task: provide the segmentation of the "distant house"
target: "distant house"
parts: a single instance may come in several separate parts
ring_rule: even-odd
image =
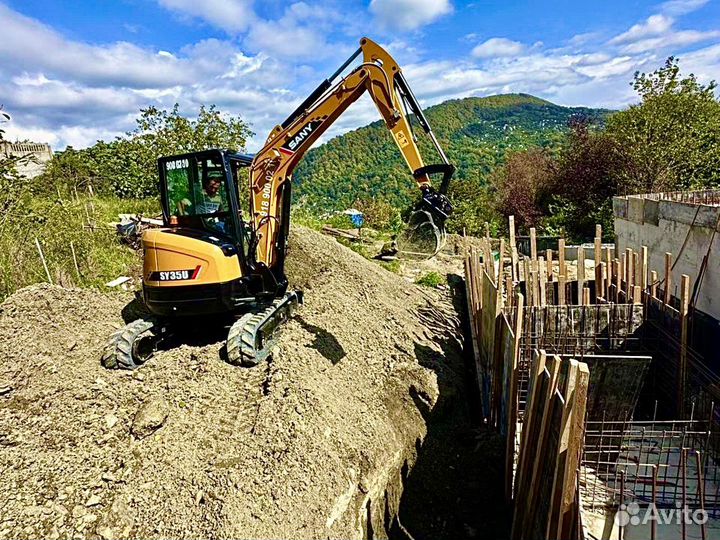
[[[17,157],[25,157],[29,158],[17,166],[17,169],[20,174],[29,178],[35,177],[42,173],[53,154],[50,145],[46,143],[40,143],[24,142],[14,143],[7,141],[0,141],[0,158]]]

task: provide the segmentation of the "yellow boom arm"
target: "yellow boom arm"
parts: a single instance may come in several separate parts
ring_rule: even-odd
[[[367,91],[375,104],[417,183],[424,193],[432,191],[428,174],[434,172],[446,172],[446,178],[437,197],[444,197],[444,190],[453,170],[429,127],[396,62],[388,52],[368,38],[362,38],[357,52],[330,79],[325,81],[282,125],[275,126],[264,146],[256,155],[250,168],[251,202],[252,219],[257,243],[256,260],[272,269],[284,260],[284,237],[279,237],[280,230],[286,234],[289,217],[289,183],[293,170],[313,143],[325,132],[346,109]],[[415,142],[403,104],[409,104],[422,126],[432,139],[444,164],[426,167]],[[362,53],[362,64],[333,85],[331,81]]]

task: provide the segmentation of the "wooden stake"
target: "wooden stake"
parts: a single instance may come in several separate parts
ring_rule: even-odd
[[[622,283],[622,263],[620,259],[615,258],[613,262],[614,267],[615,281],[615,303],[619,303]]]
[[[637,252],[633,252],[633,285],[641,285],[640,272],[641,272],[640,265],[640,254]]]
[[[584,249],[582,246],[578,246],[577,251],[577,281],[578,303],[582,303],[583,297],[583,293],[585,278],[585,260]]]
[[[626,259],[625,263],[626,265],[626,284],[628,295],[631,295],[632,291],[634,277],[633,272],[633,263],[634,259],[633,252],[632,248],[626,248]]]
[[[657,298],[657,272],[653,270],[650,274],[650,293],[652,298]]]
[[[664,302],[666,305],[670,305],[671,295],[672,275],[671,271],[672,265],[672,254],[666,251],[665,256],[665,269],[664,292]]]
[[[509,223],[510,247],[511,262],[512,266],[512,278],[514,282],[520,281],[519,274],[519,265],[517,248],[516,241],[516,234],[515,227],[514,214],[508,217]]]
[[[548,277],[548,281],[551,282],[553,281],[553,253],[552,249],[547,249],[546,251],[547,273]]]
[[[77,258],[75,250],[73,241],[71,241],[70,244],[71,251],[75,268],[78,279],[81,279],[81,276]]]
[[[646,291],[648,287],[648,250],[646,246],[642,246],[641,249],[640,262],[641,266],[640,279],[640,285],[643,291]]]
[[[544,306],[547,304],[546,297],[546,285],[547,279],[545,263],[544,258],[540,257],[538,260],[538,270],[539,292],[539,302],[540,306]]]
[[[530,259],[526,256],[524,256],[523,261],[523,279],[525,283],[525,293],[527,301],[527,305],[530,306],[534,305],[535,300],[533,296],[533,289],[531,276],[530,263]]]
[[[680,312],[681,324],[680,363],[678,387],[678,403],[680,416],[684,417],[685,401],[685,392],[687,376],[687,353],[688,331],[688,321],[690,296],[689,283],[690,279],[688,275],[684,274],[681,277],[681,293]]]
[[[513,306],[514,290],[512,277],[508,275],[505,279],[505,288],[508,308]]]
[[[604,263],[600,262],[598,266],[595,269],[595,288],[596,304],[598,299],[596,298],[601,297],[607,300],[605,291],[604,287],[605,285],[604,272]]]
[[[558,298],[557,305],[566,305],[566,273],[565,269],[561,267],[558,276]]]
[[[590,305],[590,290],[587,286],[582,289],[582,305]]]
[[[53,284],[53,281],[50,274],[46,261],[44,254],[39,241],[37,237],[35,237],[35,243],[40,257],[47,277],[48,283]]]
[[[559,270],[559,274],[564,274],[567,279],[567,275],[565,271],[565,238],[560,238],[558,242],[558,252]]]
[[[537,261],[537,249],[536,234],[536,230],[534,227],[530,228],[531,258],[532,261]]]
[[[596,236],[594,240],[594,267],[597,268],[602,260],[602,249],[601,245],[602,245],[600,236]]]

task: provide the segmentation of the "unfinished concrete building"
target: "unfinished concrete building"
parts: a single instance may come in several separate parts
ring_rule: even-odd
[[[34,178],[42,173],[53,155],[50,145],[46,143],[18,142],[14,143],[7,141],[0,141],[0,158],[19,158],[21,161],[17,164],[17,169],[20,174],[28,178]]]
[[[495,264],[489,237],[481,249],[468,249],[466,264],[468,309],[484,418],[506,438],[506,498],[514,505],[513,538],[652,538],[712,538],[720,536],[720,422],[716,405],[720,400],[720,371],[715,347],[720,336],[717,320],[711,316],[712,287],[720,276],[712,260],[718,209],[713,193],[616,198],[617,249],[602,248],[599,226],[591,260],[577,265],[577,277],[571,275],[563,240],[559,250],[539,251],[534,244],[535,230],[531,230],[531,256],[519,258],[511,219],[509,241],[500,240],[500,264]],[[690,206],[693,210],[688,220],[683,212]]]
[[[695,309],[720,320],[720,274],[717,270],[720,265],[720,190],[706,191],[659,193],[616,197],[613,202],[617,243],[620,252],[630,248],[637,250],[647,245],[649,258],[648,263],[654,268],[665,268],[665,253],[672,253],[670,291],[677,297],[682,274],[689,275],[692,295],[691,304]]]

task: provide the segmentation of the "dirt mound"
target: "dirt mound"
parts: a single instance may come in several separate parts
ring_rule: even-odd
[[[413,462],[416,441],[425,435],[424,414],[435,405],[438,395],[436,372],[418,363],[443,365],[443,341],[457,330],[452,324],[440,329],[433,321],[446,320],[450,305],[441,292],[421,290],[325,237],[303,228],[292,233],[288,273],[294,286],[307,290],[305,306],[286,326],[273,361],[249,370],[231,366],[220,360],[221,342],[181,346],[159,354],[136,372],[106,371],[98,363],[104,339],[123,323],[121,312],[133,297],[42,285],[23,289],[0,305],[0,466],[4,499],[0,504],[0,537],[205,538],[360,538],[387,526],[385,515],[398,506],[399,470]]]

